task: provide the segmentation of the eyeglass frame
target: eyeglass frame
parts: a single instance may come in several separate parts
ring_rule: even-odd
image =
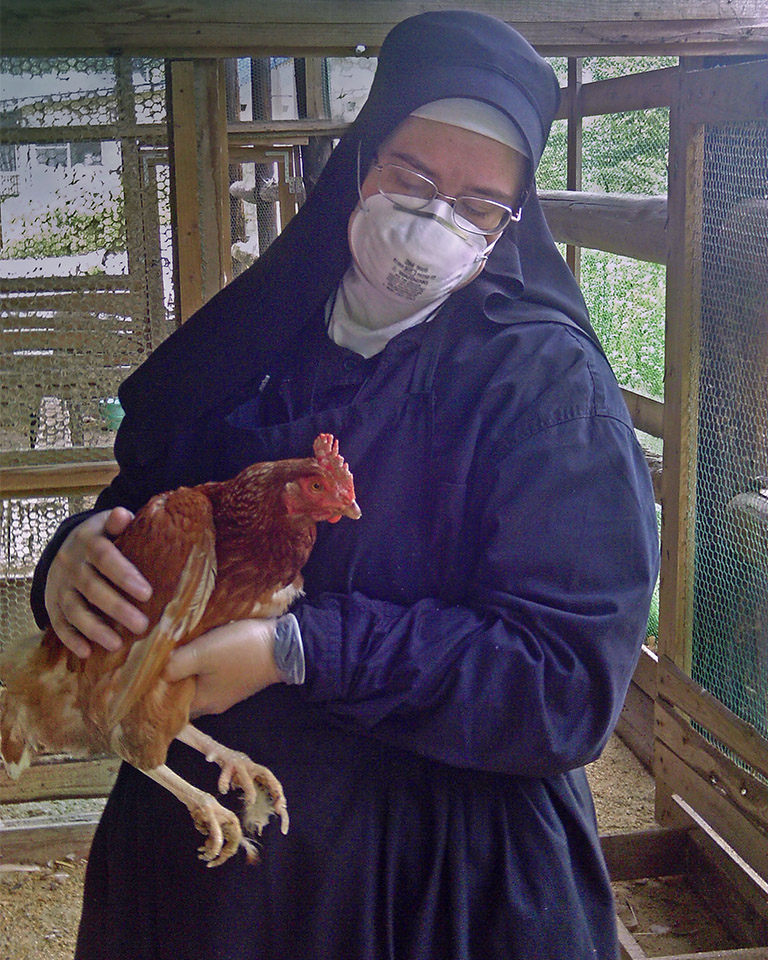
[[[501,232],[508,227],[510,223],[520,221],[522,214],[522,207],[527,197],[527,190],[523,193],[519,206],[516,211],[511,207],[498,201],[485,197],[466,196],[454,197],[442,193],[431,178],[394,162],[379,163],[379,157],[375,157],[371,168],[380,173],[385,166],[396,168],[414,176],[431,185],[434,190],[434,195],[429,198],[424,198],[424,206],[439,198],[449,202],[453,223],[461,229],[467,230],[466,224],[471,224],[474,229],[466,232],[472,232],[478,235],[492,235]],[[466,218],[463,223],[457,222],[455,207],[456,203],[464,200],[478,200],[493,205],[507,212],[508,220],[500,227],[496,226],[493,230],[485,231]],[[377,192],[397,206],[397,201],[378,187]]]

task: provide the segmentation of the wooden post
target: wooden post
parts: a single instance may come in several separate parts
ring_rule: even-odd
[[[567,129],[567,190],[572,191],[580,191],[582,178],[582,117],[580,112],[579,97],[581,86],[582,69],[581,60],[577,58],[568,58],[568,106]],[[566,249],[566,260],[577,281],[580,279],[580,247],[569,244]]]
[[[172,202],[175,224],[174,236],[177,285],[178,319],[185,320],[229,281],[231,276],[225,71],[222,64],[214,60],[172,61],[170,71]]]

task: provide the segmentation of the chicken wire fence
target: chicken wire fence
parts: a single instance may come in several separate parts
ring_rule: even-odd
[[[621,385],[663,399],[666,266],[637,260],[602,251],[583,249],[580,258],[580,281],[595,329]],[[586,117],[582,121],[581,191],[649,196],[666,195],[669,135],[669,108],[658,108]],[[586,57],[581,60],[581,83],[586,83],[676,66],[676,57]],[[556,120],[537,175],[538,187],[543,190],[567,190],[567,120]],[[562,87],[568,83],[566,58],[553,58],[552,63]]]
[[[116,396],[118,385],[173,328],[170,196],[163,61],[120,58],[0,58],[0,315],[2,319],[0,382],[0,467],[45,467],[109,459],[121,412]],[[90,505],[91,499],[54,495],[3,498],[0,519],[0,644],[27,632],[32,627],[28,606],[30,575],[46,542],[66,515]]]
[[[755,726],[763,736],[768,736],[768,129],[765,121],[735,125],[710,125],[703,129],[703,194],[700,243],[701,309],[700,342],[695,346],[694,371],[698,371],[697,398],[691,417],[696,426],[695,551],[692,591],[692,676],[739,717]]]

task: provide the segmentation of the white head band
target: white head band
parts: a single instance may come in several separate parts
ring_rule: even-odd
[[[424,104],[413,111],[411,115],[460,127],[505,144],[530,159],[530,150],[517,127],[507,116],[494,106],[479,100],[468,98],[447,98]]]

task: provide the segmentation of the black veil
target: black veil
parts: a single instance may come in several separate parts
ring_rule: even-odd
[[[158,440],[189,426],[212,408],[235,402],[247,392],[258,369],[293,342],[323,305],[348,266],[347,221],[357,201],[358,151],[365,170],[379,145],[411,111],[421,104],[448,97],[468,97],[486,101],[506,113],[516,124],[532,151],[531,179],[540,158],[559,102],[559,87],[553,70],[518,33],[500,20],[475,12],[444,11],[420,14],[398,24],[384,40],[368,101],[330,158],[308,201],[260,259],[207,303],[156,350],[123,385],[119,395],[127,415],[120,433]],[[482,274],[446,302],[443,312],[459,294],[462,312],[474,308],[494,321],[504,323],[546,319],[576,325],[597,343],[578,284],[560,255],[545,222],[535,191],[531,188],[520,222],[511,224],[496,245]]]

